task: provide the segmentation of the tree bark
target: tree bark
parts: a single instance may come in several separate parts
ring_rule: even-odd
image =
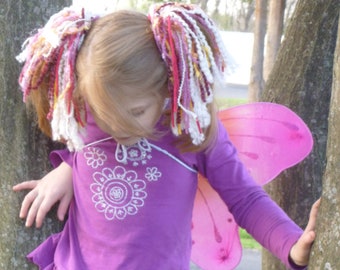
[[[24,222],[18,218],[20,207],[24,194],[16,194],[11,190],[14,184],[25,180],[39,178],[50,169],[48,157],[52,144],[49,139],[43,136],[37,128],[22,102],[22,97],[17,82],[19,74],[20,65],[16,62],[15,57],[20,51],[21,45],[33,29],[45,23],[51,15],[71,2],[63,0],[43,1],[33,0],[27,1],[9,0],[0,2],[0,88],[1,99],[0,104],[0,153],[0,188],[0,210],[1,214],[0,225],[1,236],[0,249],[0,269],[36,269],[30,264],[26,262],[25,255],[35,247],[45,238],[53,232],[60,230],[62,224],[56,221],[53,214],[48,216],[42,229],[38,230],[24,228]]]
[[[340,93],[340,24],[339,22],[338,31],[337,46],[336,48],[334,62],[334,75],[330,109],[328,130],[327,153],[327,161],[326,170],[323,179],[322,203],[320,207],[317,223],[317,237],[313,246],[309,270],[328,269],[340,269],[340,258],[339,256],[340,248],[340,183],[339,179],[340,173]]]
[[[307,124],[312,132],[314,140],[314,147],[310,156],[297,166],[284,172],[274,181],[265,188],[273,198],[301,227],[305,228],[312,203],[320,196],[322,184],[321,180],[325,170],[326,160],[326,147],[328,127],[327,121],[328,117],[333,75],[333,65],[339,15],[339,8],[340,2],[336,0],[320,0],[316,1],[300,0],[296,8],[287,30],[284,40],[279,51],[277,59],[266,85],[262,100],[285,104],[298,114]],[[276,270],[285,269],[283,265],[266,252],[263,252],[263,270],[271,269]]]
[[[264,62],[264,68],[263,72],[264,80],[266,81],[274,65],[276,58],[281,42],[283,27],[285,4],[286,0],[270,0],[268,16],[267,33]]]
[[[258,100],[262,92],[264,87],[263,70],[264,44],[264,40],[266,31],[267,4],[268,0],[256,0],[255,13],[255,19],[254,40],[252,61],[251,68],[248,96],[249,101],[253,102]]]

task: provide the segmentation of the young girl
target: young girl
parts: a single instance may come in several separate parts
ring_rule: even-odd
[[[305,232],[295,225],[253,180],[239,160],[235,149],[215,113],[213,103],[213,87],[226,65],[226,56],[216,28],[207,16],[197,7],[181,4],[167,3],[152,7],[148,16],[132,11],[118,11],[100,18],[88,18],[69,7],[52,17],[45,27],[29,39],[23,52],[19,57],[25,64],[20,79],[24,94],[36,107],[40,127],[56,140],[64,141],[70,149],[51,153],[51,161],[56,168],[41,180],[24,182],[14,187],[15,190],[32,189],[23,202],[20,217],[27,218],[26,225],[31,226],[35,220],[38,227],[42,225],[45,214],[55,202],[60,201],[58,216],[63,219],[68,207],[68,217],[63,231],[50,237],[29,255],[29,259],[43,269],[189,269],[191,245],[192,213],[198,173],[204,175],[223,200],[240,226],[247,229],[258,241],[276,255],[290,268],[301,269],[307,265],[311,246],[315,236],[314,229],[317,204],[313,208],[309,223]]]

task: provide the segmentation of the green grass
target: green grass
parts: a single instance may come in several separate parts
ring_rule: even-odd
[[[243,248],[250,249],[261,249],[261,245],[248,234],[244,229],[240,229],[239,231],[241,243]]]
[[[242,104],[248,103],[246,99],[240,99],[222,98],[217,98],[216,101],[217,105],[219,109],[224,109],[235,106]]]

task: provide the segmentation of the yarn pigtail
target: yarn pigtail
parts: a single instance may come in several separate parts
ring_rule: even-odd
[[[91,25],[92,19],[85,18],[84,9],[77,11],[71,7],[67,7],[51,17],[44,27],[40,29],[24,43],[22,52],[17,57],[18,61],[24,63],[19,79],[19,84],[22,90],[24,103],[33,91],[42,91],[41,95],[47,95],[49,111],[46,116],[50,124],[52,139],[54,140],[66,142],[70,151],[82,149],[83,143],[81,136],[81,131],[85,124],[85,106],[74,100],[73,95],[76,85],[75,63],[77,54],[83,41],[84,37]]]
[[[168,86],[172,98],[171,117],[171,124],[172,132],[177,136],[183,133],[190,135],[194,145],[199,145],[205,141],[204,130],[210,126],[211,118],[207,105],[213,101],[213,87],[217,80],[223,80],[223,72],[226,67],[227,58],[228,58],[218,31],[214,24],[201,9],[192,5],[173,3],[164,3],[166,4],[154,5],[150,10],[149,17],[156,42],[162,57],[167,66],[169,75]]]

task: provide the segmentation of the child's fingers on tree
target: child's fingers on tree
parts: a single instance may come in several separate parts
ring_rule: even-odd
[[[35,189],[34,189],[30,191],[24,198],[21,205],[20,214],[19,213],[20,218],[26,218],[29,210],[32,204],[37,197],[38,195],[38,191]]]
[[[14,186],[13,185],[13,190],[16,191],[20,191],[29,189],[33,189],[38,185],[39,181],[37,180],[31,180],[23,182],[22,182]]]
[[[39,196],[38,194],[34,200],[31,205],[28,211],[28,213],[26,219],[26,226],[28,227],[32,226],[36,219],[37,213],[44,198],[43,196]]]
[[[37,211],[36,216],[36,225],[37,227],[41,227],[44,220],[47,214],[51,209],[55,202],[55,201],[48,200],[47,201],[46,196],[41,202]]]
[[[72,196],[64,196],[60,201],[59,208],[58,206],[57,215],[59,220],[63,221],[68,209],[70,203],[72,199]]]

